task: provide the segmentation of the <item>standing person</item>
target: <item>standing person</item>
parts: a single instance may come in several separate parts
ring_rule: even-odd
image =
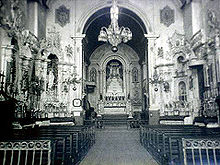
[[[219,109],[218,110],[218,124],[220,124],[220,95],[218,95],[215,100],[215,101],[217,104]]]

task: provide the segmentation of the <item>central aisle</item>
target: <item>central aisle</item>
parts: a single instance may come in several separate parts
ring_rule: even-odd
[[[95,145],[91,148],[86,156],[79,165],[157,165],[156,161],[150,155],[139,142],[139,130],[135,130],[131,129],[127,130],[126,127],[106,127],[105,129],[96,131],[96,141]]]

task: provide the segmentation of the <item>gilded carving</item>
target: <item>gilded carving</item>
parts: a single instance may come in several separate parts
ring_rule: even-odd
[[[208,23],[209,33],[215,32],[215,28],[216,30],[219,26],[219,23],[216,16],[215,12],[211,10],[208,10],[207,15]]]
[[[70,57],[73,55],[73,48],[70,44],[65,47],[67,56]]]
[[[171,50],[173,54],[174,55],[180,52],[184,52],[184,54],[189,54],[191,52],[189,47],[189,43],[186,41],[185,36],[186,35],[180,34],[175,31],[173,35],[169,38],[168,39],[168,43]]]
[[[163,58],[164,54],[164,52],[163,47],[158,47],[158,57],[159,57]]]
[[[59,32],[57,32],[55,27],[51,27],[53,28],[48,29],[48,35],[47,39],[48,45],[49,48],[54,47],[58,49],[60,49],[61,45],[60,43],[61,37]]]

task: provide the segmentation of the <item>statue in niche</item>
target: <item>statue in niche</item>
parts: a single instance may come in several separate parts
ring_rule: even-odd
[[[166,80],[163,84],[164,86],[164,90],[165,92],[169,92],[170,90],[170,86],[168,82]]]
[[[96,82],[96,72],[95,68],[91,68],[93,69],[90,71],[90,81],[92,82]]]
[[[106,71],[106,76],[107,88],[107,92],[112,93],[114,93],[123,92],[123,86],[122,82],[123,84],[122,78],[123,80],[123,75],[122,64],[117,60],[113,60],[111,61],[107,64]]]
[[[53,69],[50,69],[48,77],[48,89],[52,89],[52,88],[54,84],[54,76],[52,70]]]
[[[22,78],[21,89],[25,94],[27,90],[28,92],[29,84],[28,78],[29,79],[28,71],[24,71]]]
[[[111,15],[111,21],[112,19],[111,25],[112,23],[115,29],[118,25],[117,23],[119,10],[117,6],[116,5],[117,1],[116,3],[117,0],[114,0],[113,5],[110,11]]]
[[[48,58],[50,61],[48,62],[47,75],[48,79],[47,84],[47,90],[55,90],[58,82],[58,59],[56,55],[52,55],[52,54],[48,56]]]
[[[216,27],[217,29],[219,24],[216,16],[216,15],[214,11],[208,10],[207,16],[208,18],[208,22],[209,32],[213,32],[214,29],[215,31]]]

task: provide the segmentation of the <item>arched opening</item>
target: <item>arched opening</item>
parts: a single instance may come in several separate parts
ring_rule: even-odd
[[[96,111],[102,113],[123,113],[127,114],[136,112],[141,113],[146,110],[148,101],[144,99],[144,96],[148,95],[148,88],[143,77],[147,77],[147,70],[143,68],[143,63],[147,64],[147,40],[143,34],[147,34],[147,29],[141,18],[137,16],[134,12],[126,8],[120,7],[118,19],[119,27],[123,26],[129,28],[132,32],[133,39],[124,44],[118,44],[118,53],[112,52],[111,45],[98,41],[98,36],[102,27],[108,27],[111,22],[110,15],[110,7],[105,7],[94,13],[87,21],[84,27],[83,32],[86,36],[83,41],[84,59],[84,79],[86,79],[85,88],[86,90],[94,86],[94,92],[86,91],[89,101]],[[121,110],[117,111],[114,107]]]
[[[87,34],[84,40],[84,44],[85,56],[84,55],[85,61],[89,61],[89,58],[94,50],[105,43],[103,42],[99,42],[98,40],[98,36],[100,31],[103,26],[108,27],[111,22],[110,17],[110,9],[111,8],[107,7],[106,8],[100,9],[89,18],[86,23],[83,30],[83,34]],[[119,15],[118,19],[119,23],[119,26],[129,27],[129,28],[132,32],[133,37],[132,40],[127,43],[130,46],[136,51],[142,61],[145,60],[145,51],[147,43],[147,41],[145,37],[144,38],[144,34],[148,34],[145,26],[143,22],[140,17],[139,17],[132,11],[128,9],[124,8],[119,8]]]
[[[187,101],[187,97],[186,86],[185,82],[181,81],[179,84],[179,101],[183,102]]]

